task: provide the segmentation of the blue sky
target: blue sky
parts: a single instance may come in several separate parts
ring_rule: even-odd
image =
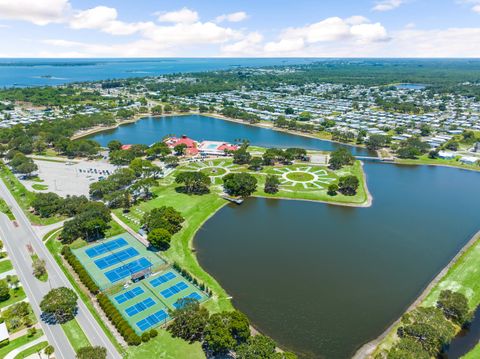
[[[237,0],[190,0],[186,1],[146,0],[127,1],[99,0],[0,0],[0,57],[156,57],[173,56],[196,57],[212,56],[253,57],[480,57],[480,0]]]

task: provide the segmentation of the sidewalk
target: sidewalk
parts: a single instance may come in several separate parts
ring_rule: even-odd
[[[15,358],[15,356],[24,350],[29,348],[43,341],[47,341],[47,339],[45,335],[42,336],[28,343],[23,346],[13,350],[6,355],[4,359],[11,359]]]

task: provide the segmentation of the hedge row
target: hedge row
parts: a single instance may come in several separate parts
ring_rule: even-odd
[[[63,246],[61,253],[67,261],[77,274],[82,283],[84,284],[91,293],[95,295],[99,293],[99,288],[95,282],[92,279],[81,263],[77,258],[72,252],[70,247],[66,246]]]
[[[129,324],[123,317],[121,314],[106,295],[100,292],[97,296],[98,303],[108,318],[114,325],[125,340],[128,345],[140,345],[143,339],[138,335],[135,332]]]
[[[203,291],[209,296],[213,295],[212,294],[212,291],[202,282],[200,282],[194,277],[186,270],[181,267],[180,266],[177,262],[174,262],[173,267],[175,270],[179,272],[182,276],[188,280],[194,285],[198,287]]]

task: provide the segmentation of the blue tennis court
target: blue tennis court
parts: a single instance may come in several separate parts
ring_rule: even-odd
[[[150,281],[150,284],[154,287],[156,287],[173,279],[177,277],[176,276],[174,273],[170,272],[167,273],[162,275]]]
[[[184,304],[184,300],[187,299],[196,299],[194,300],[200,301],[202,298],[198,293],[194,292],[176,301],[173,305],[176,309],[182,308]]]
[[[84,252],[91,258],[96,257],[103,254],[108,252],[122,247],[127,245],[129,243],[123,238],[119,238],[108,242],[102,243],[98,245],[88,249]]]
[[[151,327],[156,325],[162,321],[166,320],[168,318],[168,314],[163,310],[161,310],[143,319],[136,323],[137,327],[142,331],[144,331],[150,328]]]
[[[135,298],[135,297],[144,293],[144,291],[142,287],[137,287],[130,290],[128,291],[115,297],[115,299],[119,305],[131,299]]]
[[[125,309],[126,314],[131,317],[132,316],[137,314],[155,305],[157,303],[150,297],[132,306]]]
[[[135,248],[131,247],[128,248],[123,250],[105,257],[98,259],[94,261],[98,268],[102,270],[106,268],[110,267],[120,262],[127,260],[136,256],[140,254],[139,253]]]
[[[176,294],[188,288],[188,285],[184,282],[182,281],[160,292],[165,299],[167,299]]]
[[[131,275],[131,274],[139,272],[148,268],[152,266],[152,263],[148,260],[143,257],[133,261],[127,264],[109,271],[104,273],[105,275],[110,281],[112,283],[116,282],[122,279]]]

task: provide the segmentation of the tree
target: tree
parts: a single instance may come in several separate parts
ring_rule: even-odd
[[[47,218],[59,213],[62,207],[63,201],[60,196],[52,192],[46,193],[36,193],[31,205],[35,211],[40,217]]]
[[[469,311],[468,301],[466,297],[461,293],[457,292],[453,292],[449,290],[443,290],[440,294],[439,298],[437,302],[437,307],[441,309],[446,317],[451,320],[460,325],[462,325],[466,322],[470,320],[471,317]]]
[[[379,149],[383,147],[387,144],[387,136],[383,135],[375,134],[371,134],[365,143],[368,149],[372,151],[378,150]]]
[[[241,359],[269,359],[275,352],[276,345],[274,341],[270,338],[262,335],[256,335],[249,338],[246,343],[242,344],[237,348],[236,353],[236,358]]]
[[[7,282],[4,280],[0,280],[0,302],[2,302],[8,300],[10,297],[10,291]]]
[[[272,175],[268,175],[266,178],[264,189],[264,192],[270,194],[274,194],[278,192],[279,190],[280,181],[278,178],[278,176]]]
[[[51,290],[44,296],[40,304],[40,308],[47,317],[60,324],[65,323],[73,319],[77,310],[77,294],[71,289],[64,287],[60,287]]]
[[[429,353],[425,351],[420,343],[414,339],[410,338],[401,338],[399,342],[390,350],[387,355],[387,359],[430,359],[431,357]]]
[[[94,346],[86,346],[88,347],[83,347],[78,350],[76,356],[77,359],[106,359],[107,353],[107,352],[106,348],[98,346],[92,347]]]
[[[163,107],[160,105],[156,105],[151,108],[151,113],[154,115],[161,115],[163,111]]]
[[[107,149],[108,147],[109,151],[114,151],[121,150],[122,144],[120,141],[116,140],[111,140],[107,145]]]
[[[229,326],[229,322],[228,317],[221,313],[214,313],[210,318],[206,327],[204,340],[209,350],[216,354],[226,354],[237,345],[236,340],[232,337]]]
[[[35,258],[37,259],[34,259],[32,265],[33,271],[33,275],[38,279],[39,279],[45,276],[47,273],[46,267],[45,260],[39,258]]]
[[[401,320],[402,325],[397,332],[400,338],[410,338],[421,344],[424,350],[428,352],[430,356],[436,357],[444,345],[450,342],[455,334],[455,328],[453,324],[447,320],[440,309],[432,307],[420,307],[404,315]]]
[[[207,309],[199,305],[198,301],[186,297],[182,302],[183,305],[169,314],[174,319],[173,323],[168,326],[168,331],[175,337],[179,337],[190,342],[201,341],[203,338],[205,329],[207,325],[209,314]]]
[[[175,177],[175,182],[184,185],[182,189],[185,193],[192,194],[202,194],[209,193],[209,185],[211,184],[211,180],[209,176],[202,172],[181,172]]]
[[[187,145],[183,143],[176,145],[173,149],[175,153],[177,156],[181,156],[185,154],[187,149]]]
[[[260,171],[262,169],[263,159],[259,157],[253,157],[250,161],[249,165],[249,169],[256,171]]]
[[[327,189],[327,194],[330,196],[335,196],[337,193],[339,189],[339,186],[336,184],[330,184]]]
[[[97,239],[103,236],[105,231],[109,228],[108,224],[111,220],[110,211],[102,202],[88,202],[80,207],[78,213],[73,219],[65,222],[61,235],[62,243],[71,243],[78,238],[82,238],[88,241],[93,239]]]
[[[247,164],[250,162],[252,155],[243,147],[238,150],[234,152],[233,158],[233,162],[236,164],[242,165]]]
[[[165,250],[169,248],[171,239],[171,233],[167,230],[163,228],[155,228],[148,233],[148,240],[152,246],[157,248],[161,250]]]
[[[165,229],[171,233],[172,235],[178,232],[182,227],[182,223],[185,221],[181,214],[172,207],[161,206],[163,207],[156,208],[145,214],[143,219],[143,223],[147,230],[150,231],[157,228],[161,228]]]
[[[341,193],[348,196],[352,196],[355,195],[359,186],[359,181],[357,177],[353,175],[348,175],[350,176],[345,176],[340,178],[339,180],[338,189]]]
[[[44,354],[47,355],[47,358],[51,358],[50,357],[54,352],[55,350],[53,346],[52,345],[48,345],[44,350]]]
[[[329,165],[331,169],[336,170],[337,170],[345,166],[354,164],[355,158],[346,148],[342,147],[335,150],[330,154]]]
[[[173,156],[168,156],[166,157],[165,157],[163,161],[164,161],[165,165],[167,165],[169,167],[174,167],[178,166],[179,162],[179,159],[177,157]]]
[[[234,196],[247,197],[256,191],[257,185],[257,179],[253,176],[247,173],[231,173],[223,176],[224,187],[225,191],[229,194]]]

